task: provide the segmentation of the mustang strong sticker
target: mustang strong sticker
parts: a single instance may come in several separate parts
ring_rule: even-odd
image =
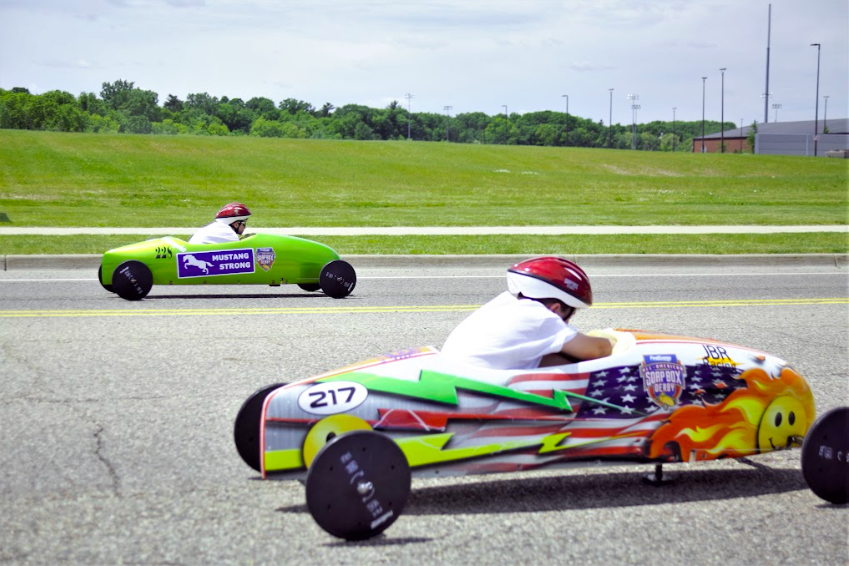
[[[209,252],[201,252],[181,253],[177,254],[178,278],[187,278],[225,275],[254,272],[254,252],[252,248]]]

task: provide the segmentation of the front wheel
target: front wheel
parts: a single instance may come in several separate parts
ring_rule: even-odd
[[[127,300],[134,301],[143,299],[148,294],[152,287],[153,281],[152,275],[150,270],[144,263],[137,261],[127,261],[120,264],[113,273],[112,282],[112,287],[115,293]]]
[[[327,263],[321,270],[319,283],[323,292],[329,296],[335,298],[343,298],[349,295],[353,290],[356,284],[356,274],[354,268],[346,261],[339,259]]]
[[[393,524],[403,511],[411,490],[411,471],[405,454],[394,440],[382,433],[357,429],[334,438],[319,451],[308,471],[306,482],[306,498],[308,510],[318,525],[331,535],[351,541],[363,540],[376,536]]]

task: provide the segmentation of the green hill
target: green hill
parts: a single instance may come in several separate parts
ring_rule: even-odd
[[[610,224],[615,225],[718,224],[845,224],[847,220],[847,167],[846,160],[744,155],[681,154],[590,149],[407,142],[373,142],[186,136],[111,135],[0,130],[0,208],[16,226],[193,226],[205,223],[226,201],[244,201],[254,212],[253,226],[425,226]]]

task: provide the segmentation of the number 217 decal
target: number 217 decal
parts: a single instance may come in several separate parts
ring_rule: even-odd
[[[313,385],[301,393],[298,399],[299,406],[303,411],[314,414],[327,415],[342,413],[352,410],[364,402],[368,395],[368,390],[361,384],[353,382],[340,381]]]

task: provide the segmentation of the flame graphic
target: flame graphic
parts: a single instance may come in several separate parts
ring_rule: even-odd
[[[804,432],[810,427],[815,417],[815,407],[812,393],[806,382],[792,368],[784,367],[778,378],[771,378],[762,368],[752,368],[741,374],[738,379],[746,380],[747,387],[735,391],[719,404],[692,405],[681,408],[672,413],[667,422],[654,433],[650,441],[649,458],[657,458],[668,454],[666,446],[670,443],[678,444],[682,461],[689,461],[694,450],[698,460],[708,460],[726,457],[739,457],[772,450],[774,446],[758,446],[758,431],[764,412],[773,401],[781,397],[790,397],[796,400],[804,410]]]

